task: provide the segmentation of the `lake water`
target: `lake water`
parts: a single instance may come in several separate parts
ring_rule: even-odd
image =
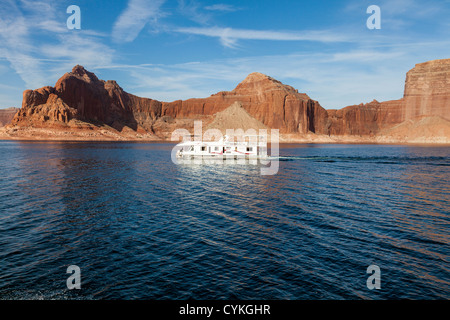
[[[315,299],[450,299],[450,147],[434,147],[365,145],[283,145],[280,150],[281,159],[278,174],[270,176],[260,175],[260,165],[175,165],[170,161],[171,144],[150,143],[44,142],[0,141],[0,299]],[[66,285],[68,265],[78,265],[81,271],[81,290],[69,290]],[[369,264],[380,267],[381,289],[369,290],[366,284]]]

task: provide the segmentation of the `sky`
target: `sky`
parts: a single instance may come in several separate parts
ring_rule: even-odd
[[[1,0],[0,11],[0,108],[20,107],[24,90],[54,85],[59,78],[79,63],[103,80],[116,80],[125,91],[139,96],[165,101],[207,97],[219,91],[231,90],[251,72],[262,72],[307,94],[328,110],[377,100],[382,101],[402,98],[406,73],[416,64],[430,60],[450,58],[450,0],[370,0],[331,1],[273,0],[208,1],[196,0],[131,0],[115,1],[93,0],[36,0]],[[68,29],[66,20],[72,15],[66,11],[71,4],[80,7],[81,29]],[[370,4],[380,7],[380,29],[369,29],[366,23],[373,13],[366,13]]]

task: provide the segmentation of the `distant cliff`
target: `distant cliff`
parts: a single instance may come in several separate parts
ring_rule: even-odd
[[[376,142],[408,142],[408,128],[414,125],[414,142],[450,142],[450,132],[447,127],[450,119],[450,58],[418,64],[406,76],[404,97],[398,100],[379,102],[375,100],[369,103],[350,106],[337,110],[326,110],[316,101],[309,98],[307,94],[299,92],[295,89],[261,73],[251,73],[233,91],[225,91],[214,94],[209,97],[165,102],[135,96],[126,92],[114,81],[99,80],[96,76],[79,65],[59,79],[54,87],[45,87],[35,90],[25,90],[22,107],[11,122],[9,134],[19,138],[26,133],[27,129],[44,129],[53,130],[45,138],[52,135],[59,136],[59,131],[64,130],[68,138],[84,130],[88,130],[91,136],[96,136],[96,132],[109,132],[109,138],[133,139],[133,137],[149,139],[169,139],[172,131],[177,128],[192,129],[194,119],[204,120],[206,126],[219,123],[219,119],[225,118],[232,123],[232,115],[246,114],[256,120],[246,122],[269,128],[278,128],[285,140],[302,141],[311,140],[329,142],[361,141]],[[430,126],[438,120],[421,121],[428,117],[439,120],[440,132],[425,130],[421,139],[420,133],[422,126]],[[239,104],[246,112],[228,112],[225,117],[223,112],[235,103]],[[400,126],[401,132],[390,129]],[[396,131],[395,135],[389,138],[388,133]]]
[[[333,135],[354,135],[367,136],[384,135],[394,126],[404,123],[404,127],[421,122],[422,125],[416,126],[414,137],[415,143],[422,140],[418,137],[422,134],[424,143],[429,137],[433,142],[436,138],[432,130],[427,130],[422,126],[427,122],[430,127],[437,121],[446,129],[438,134],[440,137],[439,141],[447,140],[450,142],[449,130],[447,126],[450,119],[450,59],[442,59],[418,64],[406,74],[404,97],[398,100],[379,102],[375,100],[369,103],[351,106],[338,110],[327,110],[330,123],[328,134]],[[407,135],[400,139],[397,135],[396,139],[405,142],[409,141]],[[420,121],[426,117],[434,118],[435,121]]]
[[[16,112],[20,109],[11,107],[12,108],[0,109],[0,127],[2,127],[10,123],[16,113]]]
[[[438,116],[450,121],[450,59],[434,60],[418,64],[411,70],[407,74],[404,95],[404,120],[408,120],[425,116]]]

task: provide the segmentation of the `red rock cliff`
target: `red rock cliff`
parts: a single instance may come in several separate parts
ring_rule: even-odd
[[[411,119],[435,116],[450,120],[450,59],[421,63],[407,73],[404,96],[402,99],[383,102],[374,101],[337,110],[325,110],[319,103],[293,88],[261,73],[252,73],[233,90],[216,93],[207,98],[182,100],[164,102],[135,96],[126,92],[114,81],[99,80],[94,74],[78,66],[58,80],[55,87],[45,87],[35,90],[25,90],[22,107],[12,120],[12,124],[17,126],[48,127],[63,127],[73,120],[83,123],[106,124],[120,131],[125,127],[138,131],[155,133],[166,139],[170,131],[178,126],[185,125],[183,121],[209,117],[227,108],[235,102],[239,102],[248,114],[268,127],[280,129],[280,133],[295,134],[313,133],[334,136],[375,136],[381,131]]]
[[[350,106],[337,110],[332,109],[328,110],[328,118],[329,122],[328,133],[330,135],[341,135],[374,136],[381,130],[387,127],[390,127],[403,121],[404,103],[402,99],[398,100],[395,100],[383,102],[379,102],[375,100],[369,103]]]
[[[418,64],[406,74],[406,78],[404,96],[405,109],[404,120],[407,120],[419,117],[428,116],[439,116],[450,121],[450,59],[444,59],[442,60],[434,60]]]
[[[240,102],[249,114],[269,127],[276,128],[285,133],[324,133],[327,114],[326,110],[321,107],[318,102],[310,99],[306,94],[300,93],[295,89],[265,75],[258,73],[252,73],[231,92],[220,92],[207,98],[168,102],[160,102],[156,100],[141,98],[125,92],[115,81],[106,81],[100,80],[92,73],[79,66],[75,66],[71,72],[66,74],[56,82],[55,87],[45,87],[35,90],[25,90],[22,107],[12,122],[14,126],[57,127],[62,124],[67,123],[72,119],[94,123],[103,123],[120,130],[125,126],[129,127],[134,130],[141,128],[147,131],[153,131],[155,121],[163,117],[195,119],[204,116],[212,115],[227,108],[236,101]]]
[[[270,128],[278,128],[283,133],[323,133],[324,131],[327,114],[326,110],[320,106],[318,102],[311,99],[304,93],[300,93],[295,89],[261,73],[252,73],[233,90],[228,92],[220,92],[207,98],[199,99],[191,99],[183,101],[177,101],[170,103],[163,103],[162,108],[162,114],[174,117],[195,117],[200,114],[203,115],[212,115],[223,110],[231,105],[235,102],[240,102],[246,111],[252,116]]]
[[[140,98],[127,93],[114,81],[106,81],[100,80],[92,73],[78,65],[73,68],[72,72],[64,74],[57,82],[55,87],[46,87],[36,90],[24,90],[22,107],[12,121],[12,125],[29,125],[40,127],[57,127],[68,122],[72,119],[101,124],[106,124],[120,130],[126,125],[136,131],[139,127],[134,112],[138,110],[144,110],[151,119],[160,116],[161,103],[152,99]]]

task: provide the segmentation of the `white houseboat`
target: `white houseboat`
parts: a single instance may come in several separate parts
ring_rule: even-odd
[[[263,135],[246,135],[239,138],[235,137],[231,139],[226,135],[217,141],[199,141],[194,139],[194,141],[184,141],[176,145],[177,150],[176,155],[177,158],[184,158],[186,159],[199,157],[204,158],[238,159],[242,158],[247,159],[267,159],[267,137]]]

